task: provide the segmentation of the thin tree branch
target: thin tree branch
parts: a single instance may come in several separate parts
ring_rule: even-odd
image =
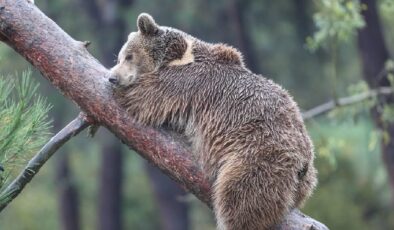
[[[85,115],[81,114],[72,121],[65,127],[49,140],[43,147],[28,163],[22,172],[18,176],[18,177],[9,184],[3,191],[0,195],[0,197],[6,197],[5,202],[0,204],[0,212],[17,196],[32,179],[36,175],[40,169],[52,155],[72,137],[76,135],[89,126],[90,122],[88,120]]]
[[[302,113],[304,120],[307,120],[324,114],[329,112],[334,109],[341,107],[347,106],[361,102],[378,96],[379,95],[390,95],[394,93],[394,89],[390,87],[383,87],[375,89],[374,89],[358,94],[346,97],[343,97],[336,100],[331,100],[325,103],[315,107]]]
[[[9,45],[31,63],[56,87],[68,98],[72,100],[87,114],[99,124],[107,128],[126,144],[135,150],[142,156],[206,204],[211,207],[211,181],[207,180],[200,166],[196,165],[189,148],[182,139],[169,133],[139,124],[117,103],[113,96],[113,91],[107,77],[110,72],[89,54],[85,47],[73,39],[56,25],[53,21],[49,19],[37,8],[25,0],[0,0],[0,5],[5,7],[0,13],[0,32],[6,36]],[[284,218],[284,223],[277,229],[327,229],[324,225],[312,219],[307,219],[304,215],[297,212],[293,212]],[[291,223],[297,223],[289,227],[286,223]]]

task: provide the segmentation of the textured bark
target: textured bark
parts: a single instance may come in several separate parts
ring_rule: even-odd
[[[102,149],[101,162],[99,182],[97,220],[99,230],[118,230],[122,229],[122,217],[121,213],[122,205],[123,165],[123,155],[118,141],[114,138],[108,137],[108,132],[98,136]],[[119,50],[125,37],[126,23],[121,19],[119,10],[121,2],[118,0],[107,0],[103,1],[89,0],[78,0],[77,2],[85,11],[89,15],[90,23],[97,38],[100,49],[101,57],[100,59],[107,68],[114,63],[114,51]],[[130,0],[128,3],[131,4]]]
[[[365,27],[359,31],[358,38],[358,46],[362,64],[363,76],[371,88],[386,87],[391,86],[385,72],[385,63],[389,58],[389,52],[385,44],[379,17],[375,0],[363,0],[360,2],[367,5],[367,9],[362,12],[366,23]],[[392,95],[381,95],[378,99],[378,104],[371,111],[375,125],[383,131],[388,133],[391,139],[387,140],[382,140],[381,145],[382,157],[387,171],[392,194],[392,201],[394,204],[394,123],[382,120],[382,107],[385,104],[392,104],[394,99]]]
[[[74,40],[41,12],[33,4],[28,4],[26,0],[0,0],[0,31],[7,39],[7,43],[30,62],[56,87],[68,98],[75,102],[81,109],[100,124],[106,127],[125,143],[136,151],[186,189],[191,192],[207,205],[211,207],[210,192],[211,184],[206,179],[200,168],[192,162],[190,150],[181,140],[162,131],[140,125],[133,120],[122,107],[117,104],[112,95],[112,91],[107,79],[108,71],[95,59],[89,54],[82,43]],[[278,229],[327,229],[325,226],[296,212],[292,212]],[[293,223],[290,228],[285,224]]]
[[[70,163],[69,158],[70,152],[67,150],[60,153],[56,159],[57,161],[55,165],[55,174],[54,181],[56,185],[58,200],[57,199],[59,213],[60,225],[63,230],[80,230],[80,205],[79,198],[78,189],[73,178],[72,168],[70,168]],[[53,128],[54,133],[62,128],[65,122],[62,116],[67,113],[67,107],[62,107],[58,107],[55,112],[53,109],[51,116],[55,118],[53,124]],[[40,1],[42,7],[47,11],[50,7],[48,2],[53,0],[47,0],[45,1]],[[58,19],[58,15],[52,12],[47,15],[55,21]]]

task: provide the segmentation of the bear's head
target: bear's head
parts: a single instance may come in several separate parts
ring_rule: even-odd
[[[120,86],[127,86],[133,83],[137,76],[152,72],[165,65],[186,64],[193,61],[193,57],[191,49],[192,37],[184,32],[171,28],[157,25],[152,17],[149,14],[143,13],[139,15],[137,21],[138,31],[130,33],[126,42],[121,49],[118,56],[117,63],[111,70],[111,74],[109,81]]]

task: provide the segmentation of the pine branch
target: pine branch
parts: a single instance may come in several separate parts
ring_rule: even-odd
[[[52,155],[72,137],[76,135],[89,126],[89,122],[86,117],[82,114],[81,114],[72,121],[65,127],[48,141],[38,153],[29,161],[27,165],[14,181],[13,181],[4,189],[0,195],[0,212],[15,198],[19,195],[19,194],[38,172],[40,169]]]
[[[369,91],[354,95],[346,97],[343,97],[336,100],[331,100],[325,103],[315,107],[307,111],[302,114],[305,120],[313,118],[317,116],[319,116],[329,112],[336,108],[341,107],[352,105],[378,96],[379,95],[389,95],[394,93],[394,89],[390,87],[382,87],[377,89],[369,90]]]
[[[0,0],[0,8],[4,5],[4,10],[0,10],[0,32],[6,36],[8,44],[31,63],[56,87],[68,98],[74,101],[81,109],[98,123],[111,131],[126,144],[135,150],[142,156],[206,204],[211,207],[211,182],[206,179],[201,168],[194,163],[191,151],[181,139],[168,133],[138,124],[113,98],[113,92],[107,78],[109,72],[95,59],[91,56],[81,42],[77,42],[68,35],[34,6],[27,4],[27,0]],[[327,229],[324,225],[295,211],[288,215],[278,229]]]
[[[12,167],[18,164],[25,158],[38,151],[41,146],[49,139],[50,122],[47,118],[47,114],[51,106],[36,93],[36,89],[38,88],[38,84],[33,81],[31,77],[31,71],[25,71],[19,76],[9,76],[2,79],[0,75],[0,159],[0,165],[4,166],[3,173],[0,168],[0,194],[2,190],[4,183],[9,175]],[[2,200],[0,196],[0,204]]]

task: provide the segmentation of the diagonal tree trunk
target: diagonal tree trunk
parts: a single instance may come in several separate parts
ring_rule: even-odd
[[[189,148],[178,138],[163,131],[140,125],[133,120],[122,107],[118,105],[112,96],[112,91],[107,79],[108,71],[86,51],[83,43],[74,40],[43,14],[33,5],[24,0],[0,0],[0,31],[6,39],[6,43],[40,70],[43,75],[69,99],[73,100],[79,107],[99,124],[104,126],[112,132],[126,144],[137,151],[141,155],[164,172],[179,184],[194,194],[199,199],[211,207],[211,201],[210,197],[211,183],[205,179],[204,174],[191,158],[192,155]],[[276,229],[327,229],[324,225],[296,211],[292,211]]]
[[[389,58],[389,53],[385,43],[379,17],[375,0],[362,0],[361,3],[366,4],[367,9],[362,12],[366,23],[365,27],[358,32],[358,46],[362,64],[363,76],[371,88],[375,88],[387,86],[391,86],[385,72],[385,63]],[[382,138],[381,145],[382,157],[387,171],[392,194],[393,204],[394,202],[394,123],[382,120],[383,111],[381,107],[388,103],[393,103],[393,98],[389,95],[380,95],[378,103],[371,111],[375,125],[384,132],[386,132],[390,136],[389,140]]]

